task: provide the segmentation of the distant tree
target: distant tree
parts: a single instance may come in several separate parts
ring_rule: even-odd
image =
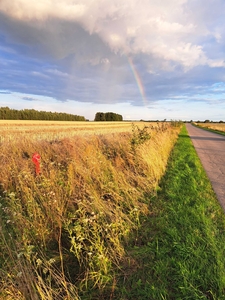
[[[105,113],[101,112],[97,112],[95,116],[94,122],[95,121],[123,121],[123,119],[122,115],[111,112],[107,112]]]
[[[95,116],[95,117],[94,121],[105,121],[105,114],[102,112],[97,112]]]
[[[116,121],[116,118],[115,114],[111,112],[107,112],[106,114],[105,112],[105,120],[108,121]]]
[[[64,113],[51,112],[41,111],[37,111],[33,109],[16,110],[8,108],[9,107],[0,107],[0,119],[4,119],[25,120],[51,120],[72,121],[85,121],[85,118],[82,116],[75,115]]]
[[[119,114],[116,114],[116,120],[119,121],[123,121],[123,116]]]

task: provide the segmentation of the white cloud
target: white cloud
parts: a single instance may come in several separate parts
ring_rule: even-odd
[[[69,76],[68,73],[65,73],[60,71],[56,69],[49,69],[48,68],[47,73],[62,77],[68,77]]]
[[[23,30],[27,26],[26,32],[30,39],[27,43],[34,43],[34,40],[45,45],[46,50],[54,52],[59,59],[74,53],[78,60],[96,65],[101,63],[106,56],[106,45],[113,54],[137,55],[141,53],[169,61],[182,65],[186,69],[201,65],[208,65],[212,67],[224,67],[224,62],[219,59],[213,60],[198,40],[210,34],[211,29],[204,24],[209,14],[210,10],[214,8],[214,4],[207,4],[200,18],[200,12],[195,12],[194,2],[185,0],[163,0],[159,2],[152,0],[131,0],[127,1],[115,0],[97,0],[93,1],[85,0],[63,0],[59,1],[51,0],[0,0],[0,12],[9,17],[23,24]],[[218,28],[212,28],[211,34],[215,36],[217,41],[221,41],[221,34]],[[87,47],[91,50],[93,45],[93,53],[88,52]],[[97,49],[94,45],[98,44]]]

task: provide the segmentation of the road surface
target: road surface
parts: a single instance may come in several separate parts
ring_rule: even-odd
[[[186,128],[195,148],[197,153],[206,172],[211,182],[212,186],[223,209],[225,212],[225,136],[207,131],[196,127],[190,124],[186,124]]]

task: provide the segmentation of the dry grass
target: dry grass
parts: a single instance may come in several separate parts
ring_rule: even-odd
[[[1,229],[0,258],[1,267],[0,296],[6,299],[79,299],[96,289],[100,292],[107,288],[110,294],[115,287],[115,273],[121,261],[125,259],[124,245],[128,240],[131,232],[138,229],[140,215],[148,214],[149,197],[145,197],[153,192],[165,170],[168,157],[176,139],[179,128],[172,127],[168,124],[150,124],[143,130],[128,123],[84,123],[85,129],[81,127],[86,134],[76,134],[81,123],[72,125],[56,122],[45,125],[46,122],[21,122],[7,125],[1,124],[4,135],[1,146],[0,161],[1,166],[0,181],[0,225]],[[41,176],[36,176],[31,157],[34,152],[41,154]],[[64,127],[67,138],[57,138]],[[12,133],[10,144],[7,139]],[[40,130],[40,138],[35,135]],[[52,139],[52,128],[54,135]]]
[[[195,125],[199,125],[199,126],[211,129],[220,131],[225,132],[225,123],[198,123]]]

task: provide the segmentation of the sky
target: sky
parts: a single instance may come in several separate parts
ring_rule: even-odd
[[[124,120],[200,120],[225,121],[225,0],[219,0],[91,0],[0,0],[0,107],[8,106],[13,109],[32,109],[56,112],[64,112],[83,116],[90,121],[94,119],[96,112],[114,112],[122,115]]]

